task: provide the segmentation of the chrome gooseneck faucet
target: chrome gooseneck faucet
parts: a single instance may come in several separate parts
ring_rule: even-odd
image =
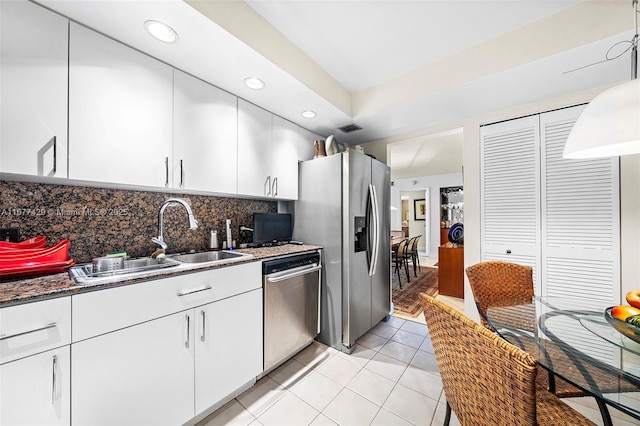
[[[176,198],[170,198],[165,201],[161,206],[158,215],[158,237],[153,237],[152,240],[155,244],[159,245],[165,251],[168,247],[163,238],[163,215],[166,208],[169,204],[175,203],[183,206],[186,210],[188,214],[189,225],[189,229],[194,229],[198,228],[198,223],[194,216],[192,211],[189,205],[184,200]]]

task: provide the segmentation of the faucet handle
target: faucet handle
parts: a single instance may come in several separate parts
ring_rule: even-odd
[[[168,249],[168,245],[163,241],[162,237],[152,237],[151,241],[158,245],[164,250]]]

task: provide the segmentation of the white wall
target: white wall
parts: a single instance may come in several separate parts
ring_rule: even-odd
[[[416,191],[421,190],[423,195],[428,188],[430,191],[429,202],[428,222],[430,234],[428,247],[425,239],[425,250],[430,257],[437,257],[438,251],[437,249],[440,244],[440,188],[452,186],[463,186],[462,172],[441,175],[425,176],[406,179],[395,179],[391,188],[391,203],[392,207],[391,216],[391,229],[401,229],[401,205],[400,192]],[[413,219],[413,201],[410,199],[410,219]],[[465,189],[465,199],[466,197],[466,187]],[[393,210],[394,206],[398,210]],[[465,222],[465,232],[467,227]]]
[[[463,149],[464,179],[465,236],[464,268],[479,262],[481,257],[480,234],[480,153],[479,133],[480,125],[519,117],[588,102],[607,87],[599,87],[564,96],[542,100],[538,102],[498,111],[464,120],[448,123],[421,130],[422,134],[434,134],[456,129],[462,127],[464,136]],[[639,287],[640,275],[640,203],[640,155],[621,157],[620,177],[621,223],[621,295],[624,297],[628,291]],[[465,275],[465,313],[475,319],[479,319],[468,281]],[[395,196],[399,188],[394,185],[392,189],[392,205],[399,204],[399,195]],[[367,153],[378,142],[363,145]],[[413,181],[421,178],[403,179],[402,186]],[[441,186],[454,186],[462,183],[454,183]],[[381,147],[375,147],[380,151]]]

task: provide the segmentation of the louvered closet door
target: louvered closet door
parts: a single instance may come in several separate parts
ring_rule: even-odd
[[[481,127],[481,224],[482,260],[500,260],[532,266],[534,270],[534,283],[537,282],[540,263],[540,250],[539,153],[539,116],[532,116],[487,126]]]
[[[559,297],[581,297],[586,308],[617,304],[620,297],[619,190],[619,157],[584,160],[569,160],[561,158],[566,140],[573,124],[584,107],[574,107],[541,114],[542,194],[542,254],[541,295]]]

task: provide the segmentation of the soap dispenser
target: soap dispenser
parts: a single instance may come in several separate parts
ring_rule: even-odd
[[[219,249],[218,242],[217,229],[213,226],[210,230],[209,240],[209,244],[208,246],[209,250],[217,250]]]

